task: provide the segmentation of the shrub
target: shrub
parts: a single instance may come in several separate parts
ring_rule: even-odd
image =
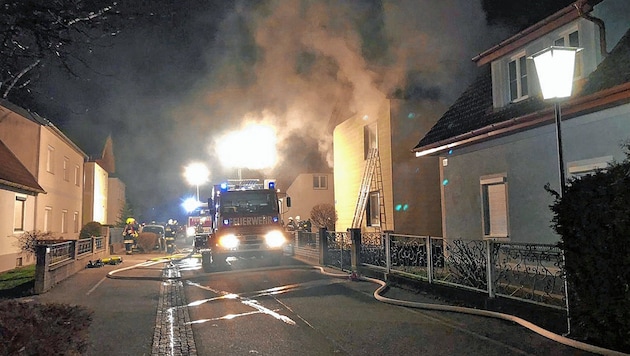
[[[45,232],[34,230],[32,231],[26,231],[22,234],[14,235],[17,240],[15,244],[22,252],[27,253],[36,254],[36,246],[43,241],[50,241],[55,240],[51,232]]]
[[[82,307],[56,303],[44,304],[28,302],[2,301],[0,305],[0,354],[5,355],[76,355],[85,354],[89,345],[88,341],[89,333],[88,328],[92,321],[92,312]]]
[[[102,236],[102,226],[99,222],[94,221],[90,222],[89,222],[83,226],[80,232],[79,237],[80,239],[89,238],[93,236]]]
[[[592,175],[570,180],[562,197],[556,192],[546,187],[549,192],[555,196],[555,200],[551,208],[554,214],[552,226],[561,237],[560,247],[564,250],[568,285],[572,334],[598,344],[626,352],[630,352],[630,188],[630,162],[627,158],[623,163],[613,163],[604,171],[599,171]]]

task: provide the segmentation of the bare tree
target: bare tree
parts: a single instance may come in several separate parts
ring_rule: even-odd
[[[120,14],[116,11],[117,3],[112,1],[108,6],[99,1],[81,0],[8,0],[0,3],[0,99],[7,99],[10,93],[21,89],[28,90],[29,84],[36,80],[42,68],[48,65],[59,65],[74,75],[73,64],[83,62],[73,46],[79,45],[88,52],[98,39],[107,36],[112,36],[118,33],[117,24],[112,19]]]
[[[318,228],[326,227],[328,230],[333,231],[337,220],[337,213],[333,205],[325,203],[321,204],[315,205],[312,209],[310,213],[310,218],[313,224]]]

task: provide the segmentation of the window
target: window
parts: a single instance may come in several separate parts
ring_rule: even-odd
[[[79,165],[75,165],[74,180],[76,182],[74,182],[76,186],[80,186],[81,178],[80,172],[80,168]]]
[[[16,196],[15,200],[14,211],[14,231],[24,231],[25,223],[25,214],[26,196]]]
[[[52,173],[54,173],[54,147],[50,146],[48,146],[47,154],[46,167],[47,172]]]
[[[568,163],[568,173],[573,177],[581,177],[586,175],[590,175],[595,173],[599,170],[605,170],[608,166],[608,162],[613,162],[613,156],[606,156],[604,157],[600,157],[572,162]]]
[[[378,148],[377,135],[377,125],[375,121],[374,123],[364,126],[364,159],[367,159],[370,151],[373,148]]]
[[[480,181],[481,187],[482,211],[483,233],[484,237],[490,237],[503,238],[508,237],[508,221],[507,186],[505,177],[501,176],[497,177],[492,177],[482,178]]]
[[[79,216],[78,212],[74,212],[73,217],[73,231],[74,233],[78,233],[79,231]]]
[[[67,233],[67,212],[68,214],[67,210],[62,210],[61,219],[61,233]]]
[[[508,64],[509,86],[510,101],[516,101],[524,98],[528,96],[527,67],[527,62],[525,54],[521,54],[514,57]]]
[[[327,189],[327,176],[322,176],[314,175],[313,178],[313,188],[316,189]]]
[[[373,191],[369,193],[368,199],[368,203],[366,208],[367,222],[366,226],[380,226],[380,193],[377,191]]]
[[[43,230],[44,232],[48,232],[51,231],[52,215],[52,207],[45,207],[44,218],[44,226]]]
[[[559,38],[554,41],[554,46],[564,46],[580,48],[579,32],[575,30]],[[574,78],[578,78],[582,77],[582,51],[577,51],[575,59],[575,65]]]
[[[64,157],[63,166],[63,178],[65,181],[69,181],[69,173],[68,169],[69,169],[68,165],[69,163],[69,159],[68,157]]]

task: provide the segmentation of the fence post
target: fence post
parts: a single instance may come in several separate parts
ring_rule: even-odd
[[[386,274],[388,277],[391,272],[391,235],[392,231],[384,231],[383,238],[383,242],[385,245],[385,252]]]
[[[433,274],[434,276],[433,267],[434,269],[433,260],[433,253],[431,237],[427,235],[426,240],[427,262],[427,273],[428,283],[432,283],[433,281]]]
[[[36,245],[36,267],[35,276],[34,293],[39,294],[44,293],[48,288],[48,267],[50,263],[50,256],[48,252],[48,245]]]
[[[327,231],[326,227],[323,227],[319,229],[319,264],[323,266],[326,265],[326,257],[328,253],[328,248]]]
[[[93,256],[96,250],[96,237],[92,236],[90,237],[91,239],[91,253]]]
[[[495,298],[494,277],[494,260],[492,250],[493,252],[493,244],[494,244],[492,240],[486,240],[486,259],[487,267],[486,265],[487,273],[486,271],[487,277],[487,284],[488,294],[490,298]]]
[[[351,262],[351,271],[356,272],[358,269],[358,267],[361,263],[360,257],[361,245],[361,229],[357,228],[350,228],[348,230],[350,234],[350,238],[351,244],[350,248]]]

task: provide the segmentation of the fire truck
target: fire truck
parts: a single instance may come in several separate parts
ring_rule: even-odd
[[[209,214],[212,215],[211,230],[207,236],[200,235],[196,237],[195,246],[202,255],[202,263],[204,270],[208,271],[225,266],[228,257],[244,258],[251,257],[259,257],[270,258],[274,264],[278,264],[282,256],[284,247],[287,241],[286,233],[282,225],[281,214],[281,206],[275,186],[275,180],[266,180],[261,184],[259,180],[254,179],[229,180],[225,183],[213,187],[212,197],[208,201]],[[290,207],[290,197],[285,198],[286,207]]]

